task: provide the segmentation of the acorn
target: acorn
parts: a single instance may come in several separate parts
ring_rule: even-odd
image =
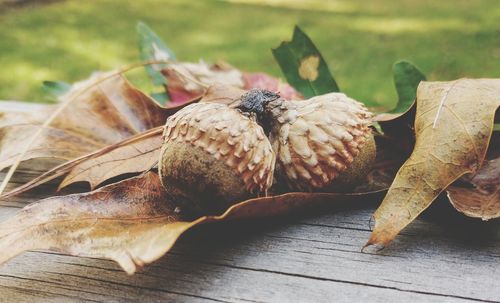
[[[376,151],[374,139],[370,127],[372,114],[359,102],[352,99],[341,93],[331,93],[300,101],[288,101],[276,96],[272,99],[259,96],[273,94],[266,91],[252,90],[245,95],[239,108],[247,111],[251,108],[258,108],[257,113],[258,122],[266,129],[277,157],[277,178],[288,185],[288,189],[302,191],[348,191],[363,182],[370,171],[375,159]],[[265,102],[259,105],[259,100]]]
[[[361,103],[352,99],[341,93],[330,93],[302,101],[284,101],[279,99],[269,103],[266,107],[272,117],[272,123],[270,136],[277,158],[279,174],[292,190],[311,191],[348,191],[363,182],[370,171],[375,160],[376,150],[373,135],[370,128],[372,115]]]
[[[206,102],[201,102],[185,107],[167,119],[163,134],[164,142],[160,153],[159,168],[160,179],[167,192],[180,211],[189,214],[219,214],[235,203],[261,195],[266,195],[272,184],[276,158],[269,141],[265,134],[263,129],[256,121],[256,116],[250,112],[245,112],[220,103]]]

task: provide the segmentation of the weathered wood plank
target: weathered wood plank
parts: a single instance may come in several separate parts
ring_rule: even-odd
[[[500,221],[484,222],[463,218],[444,203],[433,208],[402,233],[390,248],[378,254],[361,253],[360,249],[368,237],[370,217],[376,205],[373,200],[363,203],[327,207],[296,217],[262,221],[234,222],[197,228],[182,239],[167,256],[133,276],[127,276],[112,261],[67,256],[44,252],[30,252],[16,258],[0,268],[0,302],[7,302],[180,302],[321,302],[342,301],[397,302],[500,302]],[[23,195],[8,202],[0,202],[0,220],[10,216],[20,207],[42,195],[49,195],[54,187],[46,187],[36,192]],[[17,174],[14,182],[24,182],[35,174],[28,165]]]

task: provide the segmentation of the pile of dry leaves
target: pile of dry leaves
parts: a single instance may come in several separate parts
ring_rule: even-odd
[[[88,182],[92,191],[48,198],[29,205],[0,225],[0,264],[26,250],[45,249],[76,255],[108,258],[117,261],[127,273],[133,274],[138,267],[156,260],[167,252],[183,232],[196,225],[217,221],[283,215],[295,209],[319,203],[334,203],[347,200],[385,198],[374,216],[376,224],[367,245],[385,246],[439,196],[444,193],[455,208],[466,215],[486,220],[500,217],[500,165],[498,135],[494,137],[495,114],[500,104],[500,79],[462,79],[446,82],[426,82],[423,74],[409,62],[401,61],[394,64],[394,77],[399,99],[397,107],[387,112],[372,109],[376,114],[372,122],[376,130],[377,156],[374,167],[363,184],[348,193],[292,192],[238,202],[220,215],[186,219],[180,214],[160,183],[157,166],[162,141],[162,132],[166,119],[187,105],[201,101],[230,103],[241,98],[241,91],[257,88],[278,92],[284,99],[297,100],[340,91],[324,60],[312,42],[298,27],[291,41],[282,43],[273,53],[289,84],[263,73],[246,73],[226,64],[188,63],[176,61],[174,54],[146,25],[140,23],[138,27],[142,63],[111,72],[94,74],[87,80],[70,85],[60,82],[45,82],[46,88],[58,96],[59,104],[46,106],[41,110],[12,113],[8,111],[0,115],[0,169],[10,168],[0,188],[2,192],[20,162],[37,158],[56,158],[67,161],[31,181],[0,196],[4,200],[61,176],[60,190],[77,182]],[[125,77],[125,71],[142,66],[146,68],[154,84],[161,88],[161,92],[148,95],[132,85]]]

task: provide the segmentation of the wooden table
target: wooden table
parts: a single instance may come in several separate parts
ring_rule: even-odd
[[[49,252],[31,252],[23,254],[0,267],[0,302],[252,302],[500,302],[500,221],[483,222],[467,218],[454,211],[446,201],[438,202],[405,230],[389,248],[377,254],[360,253],[360,249],[370,236],[370,217],[379,201],[366,201],[352,204],[328,205],[296,217],[229,223],[199,227],[185,235],[166,256],[132,276],[127,276],[113,261],[68,256]],[[4,220],[25,205],[53,192],[54,184],[0,203],[0,220]],[[19,170],[12,183],[13,187],[38,175],[37,165],[29,164]]]

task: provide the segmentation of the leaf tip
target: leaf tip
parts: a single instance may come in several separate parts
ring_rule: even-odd
[[[293,35],[294,34],[295,36],[295,33],[300,32],[302,32],[301,27],[300,29],[299,25],[295,24],[294,27]]]
[[[138,33],[139,33],[145,30],[150,30],[150,28],[142,21],[138,21],[136,25],[136,29]]]

